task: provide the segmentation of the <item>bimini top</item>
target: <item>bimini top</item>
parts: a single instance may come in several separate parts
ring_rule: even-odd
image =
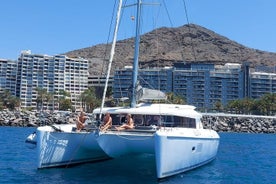
[[[106,107],[101,110],[104,115],[107,111],[108,112],[112,114],[124,114],[128,113],[132,114],[155,115],[163,115],[178,116],[183,117],[196,118],[197,119],[202,117],[202,115],[196,111],[195,112],[195,107],[190,105],[167,104],[153,104],[141,103],[143,104],[138,104],[137,106],[132,108],[130,107]],[[93,113],[98,114],[100,113],[100,108],[98,108],[93,111]]]

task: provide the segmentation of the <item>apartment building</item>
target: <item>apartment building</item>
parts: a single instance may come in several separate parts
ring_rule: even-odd
[[[254,72],[250,73],[250,96],[255,99],[259,98],[265,94],[270,93],[276,93],[276,73],[255,72]]]
[[[258,98],[267,93],[276,93],[276,73],[254,72],[250,73],[247,61],[246,62],[243,64],[228,63],[224,65],[204,64],[200,63],[194,64],[178,64],[171,68],[155,68],[141,69],[139,70],[138,79],[143,87],[148,87],[154,89],[158,89],[164,92],[172,92],[177,95],[184,97],[187,103],[193,105],[202,110],[206,110],[214,108],[217,103],[224,105],[228,104],[232,100],[242,99],[246,97],[253,98]],[[114,75],[113,92],[113,96],[115,99],[119,98],[128,97],[128,91],[131,85],[132,71],[132,67],[124,67],[126,68],[116,70]]]
[[[220,102],[223,106],[227,104],[231,101],[244,98],[244,76],[245,72],[242,68],[241,64],[226,63],[225,65],[221,66],[217,66],[215,70],[211,71],[210,72],[210,90],[209,94],[210,96],[209,101],[208,108],[214,107],[216,103]]]
[[[18,59],[17,75],[16,84],[16,95],[21,99],[21,108],[36,108],[38,104],[36,101],[37,97],[37,93],[36,89],[39,88],[47,89],[47,92],[50,92],[54,94],[54,99],[50,102],[45,102],[42,107],[51,110],[58,109],[58,100],[60,96],[59,91],[63,90],[70,93],[70,98],[74,107],[79,109],[81,105],[79,98],[81,93],[88,88],[88,61],[84,59],[78,58],[70,58],[64,55],[48,56],[49,55],[32,54],[31,51],[22,51],[20,56]]]
[[[192,104],[199,108],[203,108],[207,104],[209,104],[210,98],[209,92],[210,90],[210,71],[214,71],[214,65],[212,64],[187,64],[180,66],[179,64],[174,68],[173,73],[173,91],[175,95],[181,96],[185,98],[187,104]]]
[[[7,90],[12,94],[10,95],[16,95],[16,84],[17,66],[17,61],[10,60],[4,59],[0,59],[0,92],[4,92],[2,91]]]
[[[91,75],[89,76],[88,77],[88,86],[100,87],[104,87],[106,82],[106,76]],[[114,82],[113,77],[114,76],[110,76],[108,82],[108,86],[112,86],[113,82]]]

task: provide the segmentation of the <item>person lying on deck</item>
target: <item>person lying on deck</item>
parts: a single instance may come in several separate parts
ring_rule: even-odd
[[[110,113],[106,113],[103,119],[103,122],[101,126],[100,127],[101,132],[102,131],[106,131],[107,129],[112,127],[112,119],[110,115]]]
[[[134,127],[134,122],[132,118],[131,119],[131,114],[127,114],[126,117],[126,123],[125,123],[119,127],[115,127],[118,131],[128,129],[133,129]]]

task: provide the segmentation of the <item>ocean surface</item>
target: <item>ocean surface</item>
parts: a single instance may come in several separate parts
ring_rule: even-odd
[[[150,155],[144,155],[133,158],[127,157],[94,163],[89,163],[66,168],[57,168],[36,170],[36,150],[28,148],[24,142],[27,136],[35,130],[34,128],[0,127],[0,183],[15,183],[19,184],[24,183],[45,183],[49,184],[60,183],[99,183],[103,184],[152,183],[172,184],[193,183],[197,184],[202,183],[206,184],[211,183],[276,183],[276,134],[257,134],[235,133],[220,133],[221,140],[217,158],[209,164],[191,171],[174,176],[158,182],[156,179],[154,162],[151,161]],[[141,161],[146,159],[146,163]]]

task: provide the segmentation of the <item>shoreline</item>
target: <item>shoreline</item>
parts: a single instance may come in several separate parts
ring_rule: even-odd
[[[218,132],[232,132],[255,133],[263,133],[272,134],[276,133],[276,116],[267,116],[245,115],[236,114],[214,113],[202,113],[203,117],[202,118],[203,128],[210,128]],[[44,125],[61,124],[65,124],[74,123],[74,118],[76,117],[76,113],[71,113],[62,111],[53,113],[47,112],[40,113],[32,111],[14,111],[4,110],[0,112],[0,126],[28,127],[36,127]]]
[[[247,115],[243,115],[239,116],[238,114],[232,114],[234,115],[229,114],[213,115],[209,114],[207,115],[203,115],[202,121],[203,123],[204,128],[210,128],[218,132],[233,132],[254,133],[267,133],[271,134],[276,133],[276,117],[274,116],[265,116]]]

